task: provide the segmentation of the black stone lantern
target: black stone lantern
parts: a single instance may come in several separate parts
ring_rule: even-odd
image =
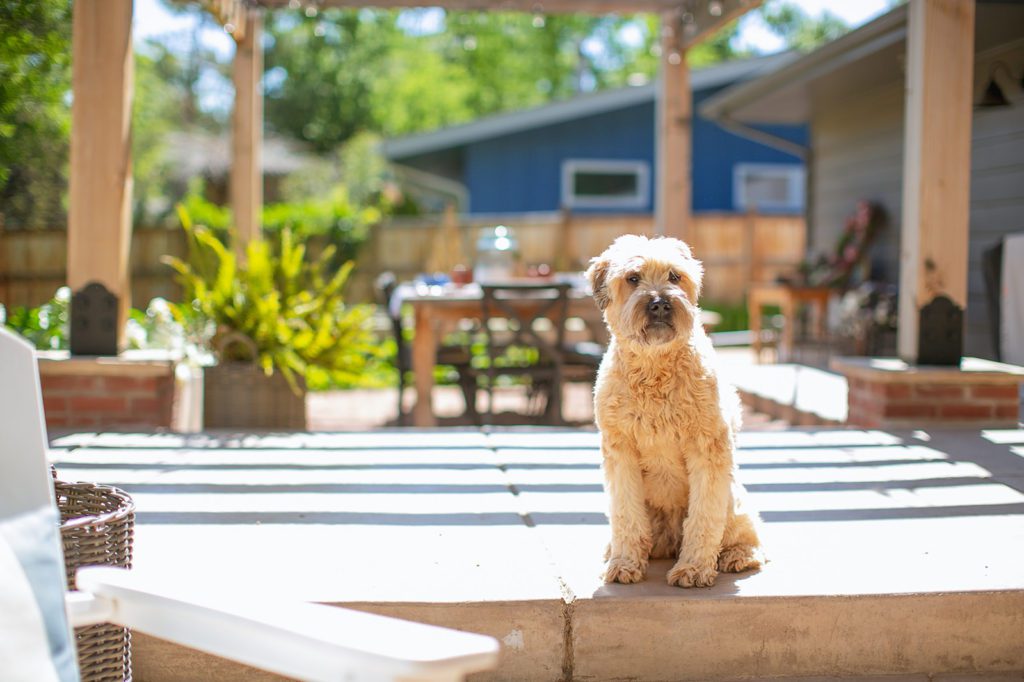
[[[919,310],[919,349],[917,364],[922,365],[956,366],[960,365],[963,349],[963,310],[947,296],[939,295]]]
[[[72,295],[70,311],[70,351],[72,355],[117,356],[118,330],[119,319],[118,310],[118,298],[102,284],[94,280]]]

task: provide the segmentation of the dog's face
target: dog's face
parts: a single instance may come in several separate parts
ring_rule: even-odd
[[[677,340],[688,341],[694,325],[699,319],[697,304],[703,272],[702,264],[693,257],[688,244],[673,238],[650,238],[628,235],[619,238],[601,255],[593,259],[587,272],[597,303],[602,310],[610,330],[618,339],[644,345],[658,345]]]

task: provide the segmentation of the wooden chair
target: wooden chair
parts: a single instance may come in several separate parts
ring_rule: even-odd
[[[46,459],[47,440],[35,351],[25,341],[0,328],[0,479],[0,677],[9,682],[72,681],[79,679],[71,628],[107,622],[135,629],[169,641],[286,676],[310,680],[367,679],[460,679],[469,673],[495,667],[499,645],[493,638],[322,605],[276,602],[245,595],[195,594],[192,587],[154,580],[131,570],[95,567],[81,569],[75,577],[79,591],[67,593],[53,484]]]
[[[407,384],[406,377],[412,371],[411,350],[405,338],[401,311],[392,308],[391,299],[397,287],[397,280],[393,272],[385,271],[377,277],[374,284],[375,295],[378,303],[387,313],[397,347],[396,362],[398,374],[398,426],[409,426],[411,414],[405,408],[403,397]],[[462,390],[466,407],[465,415],[470,423],[479,424],[480,419],[476,409],[476,379],[471,366],[472,357],[467,343],[457,345],[442,345],[437,349],[436,364],[454,367],[458,374],[459,385]]]
[[[494,390],[499,376],[521,377],[529,381],[528,392],[528,417],[546,424],[562,424],[562,390],[566,377],[568,362],[565,332],[570,284],[552,282],[483,284],[481,319],[487,342],[488,367],[486,372],[488,397],[485,423],[494,423]]]

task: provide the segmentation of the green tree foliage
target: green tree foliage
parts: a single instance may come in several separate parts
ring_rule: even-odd
[[[399,32],[395,25],[393,12],[329,10],[308,18],[303,12],[278,11],[268,18],[267,26],[270,39],[265,54],[265,64],[268,74],[265,84],[265,114],[268,124],[277,131],[308,142],[319,152],[331,151],[361,129],[373,129],[373,95],[375,83],[387,72],[387,65]]]
[[[191,19],[191,27],[183,31],[177,31],[158,40],[148,40],[143,48],[144,52],[152,58],[155,73],[174,95],[178,105],[177,109],[178,127],[190,128],[199,126],[209,130],[219,130],[225,128],[226,118],[223,111],[212,111],[203,107],[200,101],[200,81],[212,72],[219,75],[225,81],[230,81],[230,63],[220,63],[215,51],[203,43],[201,37],[204,30],[217,26],[213,17],[196,1],[185,2],[181,0],[160,0],[165,10],[173,14]]]
[[[691,68],[698,68],[708,66],[715,63],[753,56],[750,52],[738,50],[733,44],[739,33],[739,20],[734,20],[702,42],[688,51],[688,63]]]
[[[446,12],[443,30],[432,33],[403,30],[400,12],[368,10],[326,10],[314,13],[277,11],[268,23],[269,38],[266,54],[265,109],[268,125],[276,131],[302,139],[322,151],[333,149],[358,131],[367,130],[386,135],[397,135],[450,125],[493,113],[532,106],[587,90],[622,85],[636,72],[649,79],[658,61],[649,57],[650,37],[640,47],[623,39],[622,29],[634,20],[628,17],[569,15],[546,16],[503,12]]]
[[[6,0],[0,3],[0,227],[42,227],[63,223],[62,196],[66,188],[66,169],[69,152],[68,134],[70,121],[68,94],[70,86],[70,0]]]
[[[269,130],[306,142],[336,168],[339,148],[363,130],[387,137],[433,129],[504,111],[534,106],[582,92],[650,81],[660,65],[657,16],[539,15],[503,12],[447,12],[438,26],[416,28],[414,20],[437,10],[320,10],[313,6],[297,11],[278,9],[267,13],[265,100],[266,119]],[[0,225],[10,228],[64,225],[70,118],[71,0],[7,0],[0,2]],[[199,40],[203,23],[211,21],[198,4],[163,1],[168,10],[196,17],[191,32],[151,41],[137,49],[133,131],[136,220],[165,217],[185,189],[172,187],[162,148],[168,132],[193,128],[218,132],[225,130],[225,112],[205,102],[199,90],[227,69]],[[831,13],[812,19],[792,2],[771,0],[760,11],[765,22],[793,48],[809,49],[842,33],[848,28]],[[736,21],[687,53],[692,68],[744,56],[736,50]],[[359,205],[382,192],[379,169],[370,169],[366,177],[350,171],[336,181],[349,186],[349,200]],[[344,168],[361,163],[359,156],[341,161]]]
[[[818,17],[811,17],[799,6],[791,2],[777,2],[768,4],[761,8],[761,15],[767,26],[784,39],[788,48],[806,52],[837,38],[849,31],[849,26],[839,17],[826,10]]]
[[[133,165],[133,221],[137,224],[145,222],[155,214],[167,213],[170,208],[166,199],[169,189],[170,168],[165,156],[165,141],[167,133],[180,128],[181,92],[163,77],[160,58],[155,58],[146,51],[135,51],[135,87],[133,105],[133,130],[132,143]]]

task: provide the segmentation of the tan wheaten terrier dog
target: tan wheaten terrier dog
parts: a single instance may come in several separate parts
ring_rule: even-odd
[[[743,489],[734,476],[735,439],[742,416],[735,389],[718,381],[713,348],[702,327],[697,301],[704,269],[682,240],[628,235],[618,238],[604,253],[592,260],[587,275],[612,337],[601,365],[595,388],[595,417],[600,430],[605,486],[610,499],[611,538],[604,577],[606,582],[635,583],[644,579],[650,558],[677,558],[667,576],[667,583],[684,587],[713,585],[719,571],[736,572],[759,567],[762,561],[756,514],[742,508]]]

